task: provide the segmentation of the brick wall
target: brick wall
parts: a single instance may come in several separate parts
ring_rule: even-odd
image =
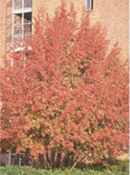
[[[118,41],[119,43],[119,45],[122,49],[122,59],[124,60],[128,59],[128,5],[128,0],[95,0],[95,5],[94,10],[92,13],[93,22],[94,21],[98,21],[105,26],[108,32],[108,37],[111,41],[111,45],[112,44]]]
[[[0,5],[0,64],[2,64],[2,59],[5,54],[5,25],[6,27],[5,22],[6,6],[6,2],[3,0],[1,0]]]
[[[6,55],[7,45],[10,39],[9,40],[11,33],[11,0],[0,0],[0,66],[3,66],[4,62],[4,59]]]

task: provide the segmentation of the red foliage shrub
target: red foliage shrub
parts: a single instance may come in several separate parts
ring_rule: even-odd
[[[31,40],[28,44],[32,49],[28,54],[26,48],[21,54],[13,53],[10,59],[14,59],[16,64],[12,67],[3,68],[0,72],[0,83],[2,107],[2,111],[0,120],[1,132],[1,147],[6,149],[10,148],[19,151],[24,151],[29,149],[35,158],[42,153],[44,162],[48,162],[49,165],[54,164],[59,155],[61,164],[67,159],[72,159],[72,161],[84,159],[88,161],[94,161],[94,162],[119,155],[128,149],[128,73],[126,67],[120,63],[120,49],[115,45],[108,54],[108,42],[106,39],[106,34],[99,24],[93,25],[90,24],[89,15],[85,14],[79,25],[76,21],[76,13],[74,9],[67,10],[63,4],[57,11],[53,18],[46,17],[44,21],[39,16],[35,22],[35,30]],[[24,54],[24,64],[21,62]]]

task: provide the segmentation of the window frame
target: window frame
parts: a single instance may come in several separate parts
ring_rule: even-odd
[[[94,1],[93,3],[94,0],[85,0],[85,7],[87,10],[88,11],[92,11],[93,9],[93,5]]]

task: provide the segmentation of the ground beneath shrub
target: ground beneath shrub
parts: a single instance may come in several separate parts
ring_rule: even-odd
[[[0,175],[127,175],[129,174],[128,161],[121,161],[114,165],[109,165],[104,167],[100,166],[89,167],[81,170],[82,169],[75,169],[71,171],[69,170],[71,169],[67,169],[61,170],[60,169],[54,170],[50,170],[36,169],[29,167],[13,167],[15,166],[7,167],[0,167]]]

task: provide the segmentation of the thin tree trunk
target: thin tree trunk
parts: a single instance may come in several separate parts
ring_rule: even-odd
[[[12,154],[10,149],[9,151],[8,154],[8,164],[10,167],[11,163],[11,158]]]

